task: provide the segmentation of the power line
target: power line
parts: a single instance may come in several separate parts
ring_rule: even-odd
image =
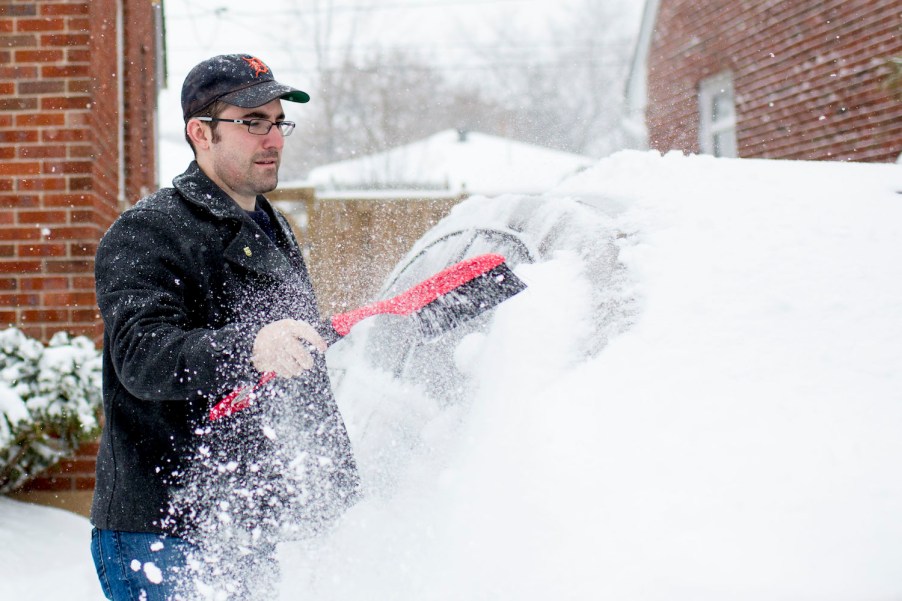
[[[561,69],[561,63],[552,61],[540,62],[524,62],[511,61],[504,62],[473,64],[462,64],[458,63],[441,65],[442,64],[432,65],[434,64],[419,66],[415,65],[391,64],[378,64],[374,71],[392,70],[455,71],[510,69],[553,69],[557,70]],[[615,67],[619,67],[623,65],[621,61],[605,60],[595,60],[591,59],[583,61],[569,61],[567,65],[595,65]],[[328,69],[335,72],[340,69]]]
[[[426,43],[400,43],[385,45],[377,43],[345,42],[319,48],[291,45],[291,53],[295,55],[315,55],[323,51],[343,53],[348,50],[357,50],[357,57],[364,59],[368,53],[378,50],[388,53],[398,51],[406,53],[412,60],[423,59],[436,52],[468,52],[470,57],[460,61],[435,64],[430,60],[423,65],[382,62],[378,64],[379,70],[431,70],[447,72],[497,71],[530,69],[535,70],[561,69],[561,59],[553,60],[534,59],[536,54],[548,50],[569,54],[585,54],[580,57],[567,60],[565,65],[576,67],[584,66],[621,67],[624,61],[616,59],[616,52],[632,48],[633,41],[612,40],[590,45],[541,41],[514,43],[445,43],[434,45]],[[217,23],[227,22],[254,35],[267,35],[269,40],[283,46],[287,46],[280,38],[252,25],[262,14],[234,12],[225,7],[198,10],[193,0],[184,0],[187,13],[182,18],[190,19],[192,27],[199,37],[199,15],[213,15]],[[370,10],[377,11],[402,9],[446,7],[456,5],[521,4],[529,0],[431,0],[427,2],[403,2],[381,3],[377,6],[354,4],[334,5],[331,10]],[[322,12],[322,8],[294,8],[266,12],[266,20],[270,23],[273,16],[286,15],[297,16]],[[480,59],[479,54],[507,53],[502,59]],[[170,43],[170,50],[196,50],[197,43],[182,47]],[[530,58],[517,56],[524,51],[530,51]],[[305,72],[309,69],[288,68],[294,72]],[[279,71],[287,71],[284,65]]]
[[[378,50],[389,52],[398,51],[408,54],[427,54],[434,51],[504,52],[516,53],[521,52],[528,52],[533,53],[537,51],[550,50],[572,53],[604,52],[608,51],[630,49],[634,46],[632,42],[617,42],[588,45],[558,45],[550,42],[530,45],[480,44],[476,45],[454,44],[439,44],[435,45],[417,44],[401,44],[383,45],[376,43],[351,43],[330,45],[326,49],[335,51],[353,49],[357,49],[363,52]],[[292,52],[313,54],[318,51],[314,48],[294,47]],[[196,44],[184,45],[171,44],[170,48],[181,49],[187,49],[196,48]]]
[[[564,61],[558,60],[500,60],[477,62],[462,62],[417,64],[381,62],[371,67],[359,65],[358,71],[365,72],[370,70],[379,71],[395,70],[422,71],[458,71],[522,69],[561,69],[563,63],[568,67],[587,66],[622,67],[624,62],[615,58],[589,56],[583,58]],[[331,67],[324,70],[333,71],[340,71],[344,67]],[[285,71],[287,66],[282,66],[279,71]],[[293,70],[289,65],[287,70]]]
[[[340,5],[323,8],[316,7],[310,8],[292,7],[294,8],[268,11],[265,14],[267,18],[275,16],[294,16],[313,15],[324,12],[386,12],[398,10],[444,8],[453,6],[515,4],[527,2],[530,0],[432,0],[428,2],[397,2],[387,3],[381,2],[377,5],[364,5],[358,4]],[[198,13],[220,17],[225,14],[242,18],[261,18],[261,12],[235,12],[226,7],[219,7]],[[175,14],[166,16],[173,19],[182,19],[191,18],[191,16]],[[191,0],[185,0],[186,4]]]
[[[364,52],[376,49],[391,51],[420,50],[424,48],[437,51],[448,50],[466,50],[480,52],[556,49],[566,51],[601,51],[621,49],[634,45],[631,40],[613,40],[589,46],[559,44],[552,41],[533,40],[522,44],[512,43],[505,44],[489,43],[450,44],[446,43],[430,45],[420,43],[387,45],[376,43],[348,42],[320,48],[320,50],[339,51],[357,48]],[[431,1],[381,3],[374,5],[349,4],[336,6],[330,9],[293,7],[289,9],[275,10],[266,13],[266,23],[271,22],[272,17],[313,15],[327,10],[340,11],[358,11],[378,12],[394,10],[421,9],[456,6],[496,4],[522,4],[530,0],[429,0]],[[263,16],[258,12],[235,12],[225,6],[209,9],[192,10],[193,0],[184,0],[187,14],[179,15],[167,15],[166,19],[179,20],[190,20],[197,39],[201,37],[198,20],[204,15],[213,15],[216,21],[225,21],[252,34],[272,36],[267,30],[254,27],[252,23]],[[314,48],[294,48],[294,51],[312,54],[318,51]]]

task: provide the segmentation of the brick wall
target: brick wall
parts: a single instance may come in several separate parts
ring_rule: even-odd
[[[17,326],[31,336],[46,341],[58,330],[89,335],[99,342],[102,328],[95,304],[93,272],[97,241],[123,208],[156,186],[155,146],[156,66],[155,0],[1,0],[0,5],[0,327]],[[29,484],[23,494],[33,497],[47,494],[64,506],[67,501],[61,491],[72,491],[80,508],[93,488],[93,459],[97,446],[89,446],[81,456]]]
[[[894,161],[902,151],[902,103],[884,86],[891,70],[885,61],[902,55],[902,14],[898,0],[757,0],[738,2],[731,0],[662,0],[648,60],[648,125],[650,146],[660,150],[699,151],[698,84],[702,79],[726,70],[733,72],[736,98],[739,155],[744,157],[878,161]]]
[[[0,7],[0,232],[0,326],[16,325],[30,335],[45,341],[59,329],[99,337],[101,327],[95,307],[93,287],[93,255],[100,237],[121,208],[122,201],[154,186],[154,70],[145,68],[154,58],[153,5],[147,0],[120,0],[127,29],[120,40],[116,27],[119,0],[59,1],[6,0]],[[124,107],[125,154],[120,153],[120,104]],[[119,43],[125,45],[125,73],[119,73]],[[120,96],[118,77],[131,78]],[[123,168],[125,179],[122,192],[119,175]]]
[[[74,457],[62,461],[39,477],[32,480],[24,487],[11,495],[15,499],[63,508],[85,516],[89,515],[95,483],[96,456],[100,444],[95,442],[81,446]]]

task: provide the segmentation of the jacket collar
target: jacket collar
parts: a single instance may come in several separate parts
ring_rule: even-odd
[[[194,204],[205,208],[219,218],[242,218],[242,210],[240,206],[207,176],[200,168],[196,161],[192,161],[186,171],[173,179],[173,185],[183,197]]]
[[[224,250],[225,258],[246,268],[262,274],[271,274],[284,272],[290,265],[288,259],[245,213],[243,209],[201,170],[196,161],[192,161],[187,170],[173,180],[173,186],[187,201],[204,208],[218,218],[238,220],[241,226]],[[284,229],[279,219],[272,224],[278,230]],[[268,203],[264,196],[257,196],[258,204]]]

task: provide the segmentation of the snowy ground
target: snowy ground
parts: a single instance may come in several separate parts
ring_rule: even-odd
[[[469,404],[431,412],[412,441],[404,440],[395,465],[382,465],[369,450],[398,444],[390,427],[381,432],[372,414],[375,398],[384,414],[431,401],[425,392],[401,387],[365,365],[347,376],[340,400],[353,437],[368,438],[358,449],[365,479],[378,485],[328,537],[315,544],[282,547],[283,599],[352,600],[536,599],[699,600],[713,599],[877,600],[902,598],[902,478],[902,368],[902,166],[733,160],[629,152],[616,154],[549,194],[577,196],[602,206],[626,233],[619,252],[631,278],[626,290],[638,309],[634,323],[592,358],[574,351],[585,328],[590,287],[597,284],[573,253],[560,253],[552,261],[517,268],[530,289],[498,308],[487,333],[466,337],[457,352],[458,365],[479,384]],[[0,577],[5,599],[99,599],[88,552],[88,523],[79,517],[0,499]]]

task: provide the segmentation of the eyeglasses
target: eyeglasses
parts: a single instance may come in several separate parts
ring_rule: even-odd
[[[203,116],[194,118],[200,121],[211,122],[225,122],[246,125],[249,133],[259,135],[265,135],[269,133],[273,126],[277,126],[283,137],[289,136],[297,125],[291,121],[280,121],[274,122],[264,119],[226,119]]]

